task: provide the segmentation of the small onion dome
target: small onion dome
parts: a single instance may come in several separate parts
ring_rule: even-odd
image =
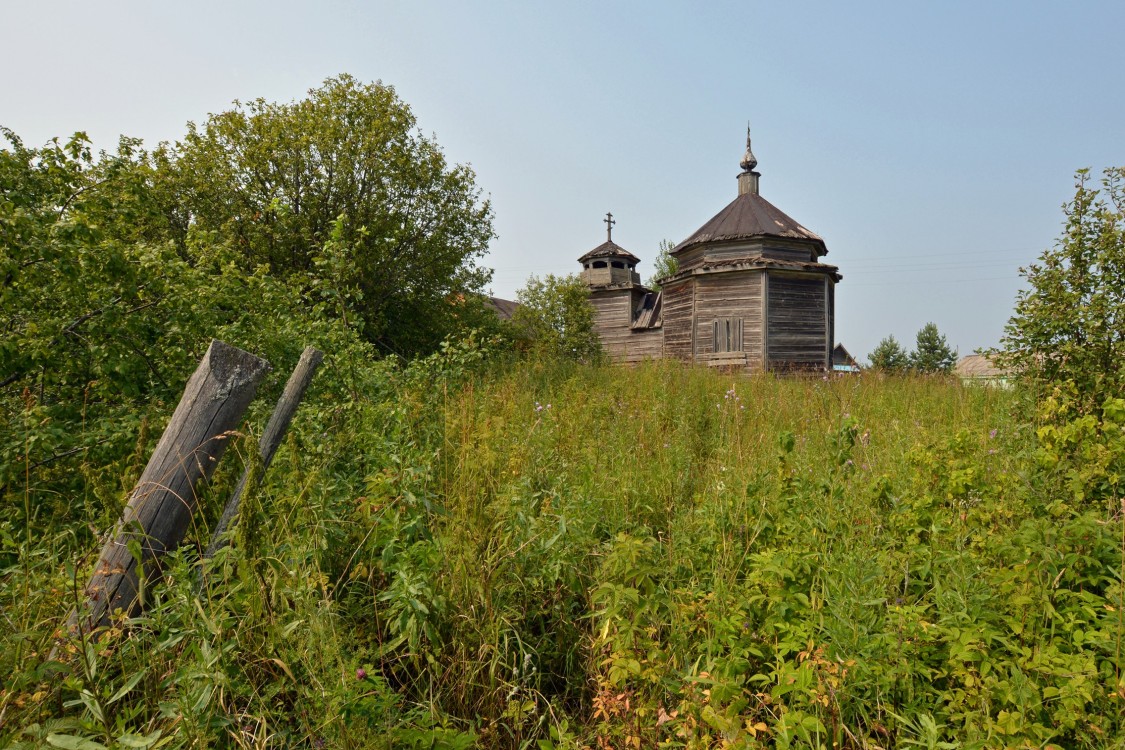
[[[740,163],[740,165],[744,171],[749,172],[754,170],[758,163],[758,162],[752,151],[751,146],[750,128],[748,123],[747,128],[746,151]]]

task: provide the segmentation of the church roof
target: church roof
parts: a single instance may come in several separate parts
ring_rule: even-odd
[[[738,177],[738,196],[729,204],[693,234],[674,248],[672,253],[678,253],[691,247],[706,243],[747,240],[752,238],[777,237],[807,242],[815,245],[817,257],[828,253],[823,239],[794,220],[761,196],[759,192],[759,173],[754,170],[758,163],[752,151],[749,124],[747,130],[746,151],[740,163],[743,171]]]
[[[510,320],[515,312],[521,305],[517,302],[492,296],[485,298],[485,304],[487,308],[492,309],[501,320]]]
[[[761,237],[780,237],[807,241],[817,244],[817,255],[827,254],[827,249],[822,238],[801,225],[757,193],[746,193],[740,195],[694,233],[674,248],[676,253],[702,243],[743,240]]]
[[[577,259],[579,263],[584,263],[589,260],[597,258],[622,258],[638,264],[641,260],[611,240],[607,241]]]

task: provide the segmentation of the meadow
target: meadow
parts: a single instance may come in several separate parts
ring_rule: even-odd
[[[662,362],[633,368],[494,358],[468,343],[403,368],[331,360],[302,407],[260,490],[247,497],[230,545],[200,572],[199,553],[268,413],[262,398],[207,489],[192,540],[170,559],[164,579],[146,581],[148,609],[96,639],[64,637],[64,621],[171,408],[158,402],[128,423],[130,437],[31,471],[29,435],[39,434],[33,395],[2,427],[9,439],[0,520],[0,674],[0,747],[682,748],[1107,747],[1122,743],[1123,528],[1116,473],[1125,454],[1118,436],[1125,409],[1105,411],[1105,424],[1049,428],[1043,410],[1066,411],[1061,400],[925,377],[772,378],[735,376]]]

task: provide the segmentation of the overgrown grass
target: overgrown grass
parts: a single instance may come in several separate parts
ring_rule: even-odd
[[[60,498],[46,477],[7,488],[3,508],[3,692],[0,696],[0,745],[139,746],[199,747],[874,747],[1111,746],[1121,740],[1122,517],[1067,491],[1067,462],[1049,462],[1014,393],[934,379],[787,380],[737,377],[664,363],[629,369],[523,362],[479,373],[468,350],[450,351],[404,372],[371,372],[356,401],[331,388],[311,395],[260,492],[250,497],[233,542],[208,571],[209,593],[197,593],[195,546],[177,554],[147,613],[94,644],[65,641],[56,661],[47,656],[98,547],[92,529],[108,529],[147,452],[147,442],[100,465],[79,465],[81,495]],[[207,501],[212,518],[240,467],[228,457]]]

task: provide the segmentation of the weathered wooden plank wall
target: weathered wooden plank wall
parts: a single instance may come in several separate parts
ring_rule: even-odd
[[[771,272],[769,279],[767,338],[766,344],[769,367],[773,369],[828,367],[828,329],[826,289],[823,277],[798,277]]]
[[[629,289],[601,291],[591,294],[590,300],[595,309],[595,329],[602,341],[603,350],[608,357],[619,360],[624,358],[631,331],[632,314],[631,293]]]
[[[631,330],[626,346],[626,352],[622,361],[630,363],[636,363],[650,359],[660,359],[663,355],[663,328],[636,330]]]
[[[712,274],[699,277],[697,284],[695,325],[697,341],[696,350],[696,361],[705,362],[713,355],[713,323],[718,319],[736,318],[742,320],[742,352],[746,353],[748,366],[753,368],[760,367],[762,347],[762,271],[747,271],[735,273]]]
[[[763,247],[761,254],[764,258],[790,261],[807,262],[816,262],[817,258],[813,249],[808,246],[791,246],[776,244],[770,244]]]
[[[690,280],[664,287],[663,292],[663,325],[664,353],[666,357],[678,359],[682,361],[691,362],[693,358],[693,339],[692,341],[694,281]]]

